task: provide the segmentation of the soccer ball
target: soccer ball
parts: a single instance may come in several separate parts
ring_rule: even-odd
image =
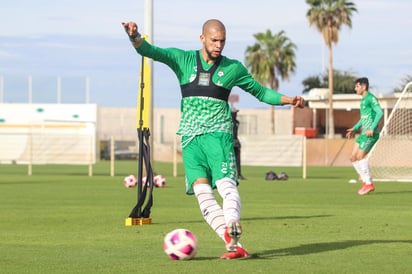
[[[194,257],[197,251],[197,240],[193,233],[186,229],[175,229],[167,234],[164,239],[164,243],[163,247],[165,252],[171,260],[188,260]]]
[[[123,182],[124,186],[128,188],[132,188],[136,186],[137,184],[137,180],[135,176],[133,175],[129,175],[125,177]]]
[[[154,186],[158,188],[161,188],[165,186],[166,182],[166,180],[164,176],[162,175],[158,175],[153,178]]]

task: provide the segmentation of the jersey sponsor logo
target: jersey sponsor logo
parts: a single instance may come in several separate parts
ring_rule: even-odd
[[[210,73],[206,73],[202,72],[200,73],[199,74],[199,78],[198,85],[203,86],[209,86],[210,84]]]

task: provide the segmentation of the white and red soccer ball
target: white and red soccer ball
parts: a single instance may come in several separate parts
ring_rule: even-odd
[[[155,175],[153,179],[154,185],[155,187],[160,188],[164,187],[166,184],[166,178],[162,175],[156,175],[156,177]]]
[[[160,188],[164,187],[166,184],[166,180],[164,176],[162,175],[156,175],[158,176],[154,176],[153,179],[154,186]],[[143,177],[142,180],[142,186],[145,186],[147,182],[147,177]]]
[[[125,177],[123,182],[124,186],[128,188],[132,188],[136,186],[137,184],[137,178],[133,175],[129,175]]]
[[[133,175],[129,175],[125,177],[123,183],[125,187],[130,188],[136,187],[138,182],[137,178]],[[157,175],[153,177],[153,183],[155,187],[160,188],[164,187],[166,184],[166,178],[162,175]],[[145,186],[147,182],[147,177],[143,177],[142,180],[142,186]]]
[[[186,229],[175,229],[167,234],[164,239],[164,243],[163,248],[168,257],[173,260],[188,260],[192,259],[195,255],[197,251],[197,240],[194,234],[190,231]]]

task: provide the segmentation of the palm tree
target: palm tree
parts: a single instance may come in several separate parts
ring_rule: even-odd
[[[282,80],[289,80],[290,73],[294,72],[296,67],[295,58],[295,51],[297,47],[286,35],[284,31],[281,31],[274,35],[269,29],[265,32],[254,34],[256,41],[254,45],[247,47],[245,55],[245,60],[246,66],[249,70],[254,78],[263,85],[275,90],[279,90],[279,78]],[[271,110],[271,125],[272,133],[275,133],[274,118],[274,108],[272,105]]]
[[[351,18],[353,13],[357,11],[355,3],[344,0],[306,0],[307,4],[309,4],[310,8],[307,13],[307,16],[310,26],[314,26],[318,31],[322,33],[324,41],[328,49],[328,55],[329,97],[329,130],[328,134],[329,138],[334,138],[334,127],[333,104],[333,72],[332,43],[337,44],[339,31],[342,25],[347,25],[350,29],[352,26],[352,22]]]

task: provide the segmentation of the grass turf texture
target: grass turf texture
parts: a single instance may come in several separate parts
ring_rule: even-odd
[[[153,223],[149,225],[125,227],[124,222],[136,202],[136,189],[126,189],[122,184],[123,177],[138,170],[135,161],[117,161],[115,177],[109,177],[109,163],[102,161],[94,166],[94,177],[87,177],[87,166],[42,165],[33,167],[33,176],[27,176],[27,166],[0,165],[0,268],[2,273],[340,273],[412,273],[412,183],[376,183],[376,192],[365,196],[356,195],[360,184],[348,184],[348,180],[355,177],[352,168],[313,167],[308,169],[308,180],[301,179],[301,168],[241,167],[246,180],[241,182],[239,188],[242,200],[242,223],[244,230],[241,241],[252,255],[251,259],[226,261],[217,258],[224,252],[224,244],[205,223],[199,211],[195,197],[184,195],[184,180],[182,176],[173,178],[171,164],[154,163],[155,172],[165,175],[167,179],[167,187],[154,190],[154,204],[151,215]],[[199,245],[197,256],[192,261],[172,261],[162,252],[163,237],[174,228],[188,228],[198,237]],[[286,171],[289,176],[289,181],[264,181],[264,174],[271,169],[277,172]]]

